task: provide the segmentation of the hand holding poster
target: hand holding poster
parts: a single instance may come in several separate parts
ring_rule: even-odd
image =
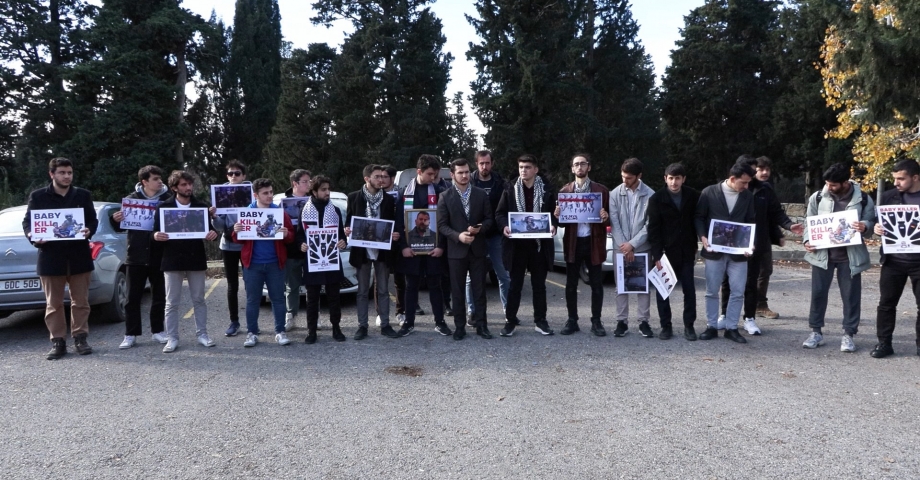
[[[437,211],[434,209],[412,209],[405,211],[407,229],[407,242],[409,247],[417,255],[428,255],[437,246],[438,236],[438,232],[430,227],[437,224],[436,219]]]
[[[395,222],[391,220],[384,220],[372,218],[360,217],[352,217],[350,241],[351,246],[389,250],[391,246],[393,229]]]
[[[238,213],[238,223],[243,226],[243,230],[237,232],[237,239],[244,240],[283,240],[285,232],[280,230],[284,227],[283,221],[284,217],[283,208],[243,208]]]
[[[209,216],[207,208],[160,208],[160,225],[161,231],[169,235],[169,240],[184,239],[204,239],[210,230],[208,220]]]
[[[509,212],[509,221],[508,226],[511,234],[508,238],[517,239],[553,238],[551,229],[552,225],[550,217],[551,213],[527,212]]]
[[[336,271],[340,269],[340,260],[339,251],[337,247],[338,239],[338,228],[309,228],[305,230],[307,249],[306,253],[308,272]]]
[[[31,241],[84,240],[83,232],[85,221],[83,209],[74,209],[40,210],[31,210],[31,227]]]
[[[739,255],[740,254],[752,254],[754,247],[755,224],[747,224],[711,219],[708,239],[710,251]]]
[[[120,223],[120,228],[126,230],[130,230],[153,231],[156,213],[156,209],[160,201],[156,199],[151,200],[131,198],[123,198],[122,203],[122,207],[123,219]]]
[[[882,249],[885,254],[898,253],[920,253],[920,207],[913,205],[886,205],[877,207],[878,221],[883,231],[882,238]]]
[[[216,214],[232,214],[237,213],[240,209],[248,207],[254,200],[254,196],[252,190],[252,185],[248,183],[242,184],[233,184],[211,185],[211,200],[212,204],[216,209]]]
[[[807,240],[810,246],[818,249],[822,249],[862,244],[861,234],[851,225],[859,220],[857,210],[843,210],[843,211],[820,215],[811,216],[806,218],[807,232]]]
[[[632,294],[649,293],[647,271],[648,273],[648,254],[642,253],[634,254],[634,260],[626,263],[624,254],[616,253],[617,294]]]
[[[600,212],[602,208],[602,193],[558,193],[558,203],[560,210],[559,223],[601,223]]]
[[[659,262],[661,266],[660,270],[654,263],[648,273],[648,279],[655,287],[663,299],[667,299],[676,286],[677,280],[673,269],[666,255],[663,254]]]

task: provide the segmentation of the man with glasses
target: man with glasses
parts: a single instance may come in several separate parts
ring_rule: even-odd
[[[216,214],[216,207],[212,206],[209,210],[212,217],[215,230],[221,233],[221,237],[219,247],[222,253],[225,277],[227,281],[227,302],[230,319],[230,324],[225,333],[228,337],[237,335],[240,327],[239,314],[239,300],[238,295],[242,245],[232,241],[233,225],[237,223],[238,218],[236,214]],[[246,178],[246,166],[237,160],[231,160],[227,165],[226,169],[228,181],[224,185],[252,184]]]
[[[287,251],[287,259],[285,263],[285,297],[286,311],[285,330],[289,332],[294,326],[294,319],[298,316],[300,300],[300,288],[302,284],[302,272],[305,259],[305,255],[300,249],[300,242],[295,241],[286,245]],[[309,170],[297,169],[290,173],[291,188],[280,194],[275,196],[273,202],[278,205],[283,205],[283,198],[301,198],[305,200],[309,195],[313,175]],[[302,210],[295,215],[288,213],[295,228],[299,223]]]

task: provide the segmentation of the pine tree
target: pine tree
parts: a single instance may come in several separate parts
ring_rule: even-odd
[[[463,158],[473,161],[479,144],[476,133],[469,127],[466,114],[464,108],[463,96],[462,92],[456,92],[451,101],[452,112],[449,116],[449,124],[448,129],[449,135],[452,141],[452,148],[446,159]]]

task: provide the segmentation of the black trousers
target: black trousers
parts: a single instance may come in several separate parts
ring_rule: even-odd
[[[416,311],[418,304],[420,286],[423,280],[428,287],[429,299],[436,324],[440,323],[444,321],[444,311],[443,296],[440,279],[442,275],[433,276],[429,275],[410,275],[408,274],[404,276],[405,280],[405,288],[404,313],[406,323],[411,326],[415,326]]]
[[[546,280],[548,268],[545,255],[537,250],[537,243],[532,240],[515,241],[510,268],[510,284],[506,307],[506,319],[518,321],[517,315],[520,307],[524,278],[527,271],[531,272],[531,282],[534,320],[545,320],[547,311],[546,290]]]
[[[671,265],[683,291],[683,322],[685,326],[692,326],[695,322],[697,314],[696,301],[696,294],[694,274],[695,257],[692,257],[688,260],[683,260]],[[656,295],[657,307],[662,327],[672,327],[672,313],[669,299],[663,299],[656,289]],[[723,292],[723,298],[728,299],[727,294]],[[725,308],[723,304],[723,313]]]
[[[451,289],[451,295],[453,303],[454,322],[457,329],[465,330],[467,313],[466,302],[466,275],[470,274],[471,284],[471,290],[474,307],[472,318],[477,327],[487,326],[486,313],[487,304],[485,293],[486,269],[486,256],[476,257],[470,255],[461,259],[448,258]],[[407,314],[409,307],[407,304]]]
[[[566,279],[565,296],[569,320],[578,320],[577,306],[578,300],[578,294],[577,290],[580,279],[579,273],[582,264],[587,265],[589,285],[591,289],[591,320],[601,320],[603,301],[603,279],[604,273],[601,265],[591,265],[591,246],[590,237],[582,237],[577,239],[574,263],[566,263]]]
[[[165,307],[165,276],[158,266],[138,265],[126,265],[127,294],[128,298],[125,306],[126,314],[125,335],[138,336],[142,335],[141,303],[146,283],[149,281],[151,290],[151,305],[149,314],[151,333],[159,333],[164,331]]]
[[[917,346],[920,347],[920,263],[903,263],[889,257],[885,261],[881,269],[879,282],[880,294],[879,304],[877,308],[877,335],[880,342],[890,343],[892,339],[896,321],[897,307],[907,281],[909,278],[918,311],[915,329]]]
[[[758,301],[757,298],[757,281],[760,271],[762,260],[764,253],[759,253],[755,249],[755,253],[748,258],[747,263],[748,263],[747,276],[744,293],[743,318],[755,318]],[[730,289],[727,274],[723,280],[721,291],[721,312],[724,316],[727,307],[730,293]]]
[[[222,250],[223,263],[227,284],[227,301],[231,323],[239,323],[239,299],[238,295],[239,287],[239,277],[241,261],[241,251],[232,251]]]
[[[396,314],[405,314],[405,300],[406,286],[407,284],[405,274],[393,273],[394,281],[396,292]]]
[[[322,285],[306,285],[307,297],[307,304],[306,302],[308,330],[313,331],[317,330],[319,314],[320,300]],[[334,326],[339,326],[341,318],[340,287],[339,283],[325,284],[325,293],[330,315],[330,323]]]

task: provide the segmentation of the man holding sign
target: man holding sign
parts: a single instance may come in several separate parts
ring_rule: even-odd
[[[824,344],[822,328],[824,323],[829,291],[836,269],[838,286],[843,304],[843,334],[840,348],[842,352],[854,352],[856,348],[853,337],[857,332],[860,320],[861,296],[861,273],[870,267],[868,250],[863,242],[853,245],[818,249],[815,244],[823,243],[828,232],[822,231],[820,223],[814,221],[815,216],[838,212],[855,211],[859,217],[850,226],[860,233],[868,231],[874,224],[876,216],[871,198],[862,192],[857,184],[850,181],[850,169],[839,162],[830,166],[824,173],[825,187],[811,196],[808,201],[806,213],[806,228],[804,238],[805,258],[812,266],[812,283],[809,316],[809,327],[813,330],[802,346],[812,349]]]
[[[50,360],[59,359],[66,354],[66,343],[67,325],[63,308],[65,286],[69,286],[71,302],[71,333],[74,339],[76,352],[82,356],[93,352],[87,342],[90,308],[88,296],[90,281],[94,266],[88,243],[99,225],[90,192],[72,185],[74,173],[72,161],[60,156],[49,161],[49,176],[52,182],[49,186],[31,192],[23,224],[24,233],[39,250],[36,270],[41,282],[46,301],[45,323],[50,333],[52,348],[45,357]],[[84,225],[80,231],[82,239],[47,242],[43,240],[32,239],[32,235],[39,232],[33,230],[33,212],[41,217],[40,211],[59,211],[63,209],[83,209]]]

